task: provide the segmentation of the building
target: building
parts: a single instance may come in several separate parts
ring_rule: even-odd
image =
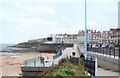
[[[87,30],[87,42],[89,43],[93,43],[94,39],[93,41],[94,38],[93,37],[94,33],[93,35],[93,30]]]
[[[77,40],[78,43],[82,43],[83,44],[85,39],[83,38],[85,37],[84,34],[85,33],[82,29],[82,32],[81,29],[78,33]]]
[[[103,31],[102,36],[102,42],[104,43],[109,42],[110,36],[110,31]]]
[[[90,44],[95,43],[100,43],[101,41],[101,32],[99,31],[94,30],[94,31],[89,29],[88,31],[87,29],[87,43],[92,43]],[[79,31],[77,39],[79,43],[84,43],[85,38],[84,40],[85,37],[84,34],[86,33],[82,30],[83,31]]]
[[[110,41],[118,41],[120,38],[120,28],[115,28],[117,29],[110,29],[110,35],[111,33],[110,38],[111,36]]]
[[[93,37],[93,42],[96,43],[101,43],[101,32],[100,31],[96,31],[96,30],[92,33]]]
[[[77,43],[77,40],[78,34],[66,34],[65,32],[63,39],[64,43]]]
[[[52,42],[55,43],[62,43],[63,41],[64,34],[51,34],[50,37],[52,38]]]

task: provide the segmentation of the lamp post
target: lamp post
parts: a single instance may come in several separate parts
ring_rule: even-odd
[[[101,46],[102,44],[102,25],[101,27]]]
[[[85,59],[87,59],[87,4],[86,0],[85,1],[85,19],[84,17],[85,21],[85,33],[84,37],[85,41],[84,39],[85,52]]]

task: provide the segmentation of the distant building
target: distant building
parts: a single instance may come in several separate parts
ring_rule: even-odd
[[[50,37],[52,37],[52,42],[55,43],[62,43],[63,41],[64,34],[51,34]]]
[[[95,29],[94,31],[89,29],[88,31],[87,29],[87,43],[100,43],[101,41],[101,32],[99,30],[98,33]],[[78,40],[79,43],[84,43],[85,38],[84,40],[85,37],[84,34],[86,33],[82,30],[83,31],[79,31],[77,40]]]
[[[93,30],[88,30],[87,33],[87,42],[89,43],[93,43]]]
[[[77,41],[78,43],[82,43],[83,45],[84,41],[84,36],[85,38],[84,34],[85,32],[83,30],[78,32]]]
[[[115,28],[117,29],[110,29],[111,36],[110,34],[111,39],[109,40],[114,41],[118,41],[120,38],[120,28]]]
[[[77,40],[78,34],[66,34],[65,32],[63,39],[64,43],[77,43]]]
[[[63,34],[52,34],[48,37],[47,38],[33,39],[28,41],[28,43],[23,43],[27,45],[25,46],[30,47],[26,44],[30,43],[30,44],[43,43],[74,43],[72,44],[76,43],[80,43],[84,44],[85,36],[85,31],[81,30],[76,34],[65,34],[67,33]],[[87,30],[87,43],[93,44],[96,43],[102,43],[100,42],[104,43],[112,41],[118,41],[119,38],[120,40],[120,28],[112,29],[114,28],[110,29],[109,31],[103,31],[103,33],[99,31],[93,30],[89,30],[91,29]],[[21,43],[20,46],[22,46]]]
[[[102,42],[104,43],[109,42],[110,36],[110,31],[103,31],[102,36]]]

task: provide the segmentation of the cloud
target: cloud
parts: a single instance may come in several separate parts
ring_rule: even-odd
[[[25,19],[20,19],[19,18],[18,23],[23,25],[26,26],[31,26],[36,24],[41,25],[50,26],[53,27],[51,26],[55,26],[59,25],[59,22],[53,21],[52,20],[40,19],[33,18],[31,19],[27,19],[23,18]]]
[[[66,22],[69,22],[74,21],[72,19],[66,16],[62,16],[60,19]]]
[[[41,18],[37,19],[36,18],[30,19],[24,18],[22,19],[17,19],[16,22],[17,23],[15,27],[14,25],[14,29],[13,27],[12,31],[24,33],[35,33],[39,31],[40,33],[40,31],[48,28],[52,29],[56,28],[59,24],[59,22],[53,20],[39,19]]]
[[[30,12],[35,13],[46,13],[52,15],[54,15],[56,13],[55,9],[51,8],[52,7],[40,6],[42,5],[37,6],[33,4],[30,5],[30,3],[25,3],[25,5],[24,5],[21,3],[17,3],[13,5],[19,9],[21,9],[25,11],[25,12],[29,12],[30,14]]]
[[[47,13],[51,15],[53,15],[57,12],[55,10],[49,7],[36,7],[30,6],[26,8],[27,11],[34,12]]]

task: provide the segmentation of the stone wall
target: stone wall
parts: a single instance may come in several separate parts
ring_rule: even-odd
[[[40,76],[42,72],[43,73],[45,71],[50,71],[51,67],[21,67],[22,75],[23,76]]]
[[[101,55],[90,53],[88,53],[88,56],[91,56],[93,58],[97,58],[98,62],[97,60],[98,66],[105,68],[103,69],[106,69],[114,71],[118,71],[116,72],[120,71],[120,59],[113,58]]]

